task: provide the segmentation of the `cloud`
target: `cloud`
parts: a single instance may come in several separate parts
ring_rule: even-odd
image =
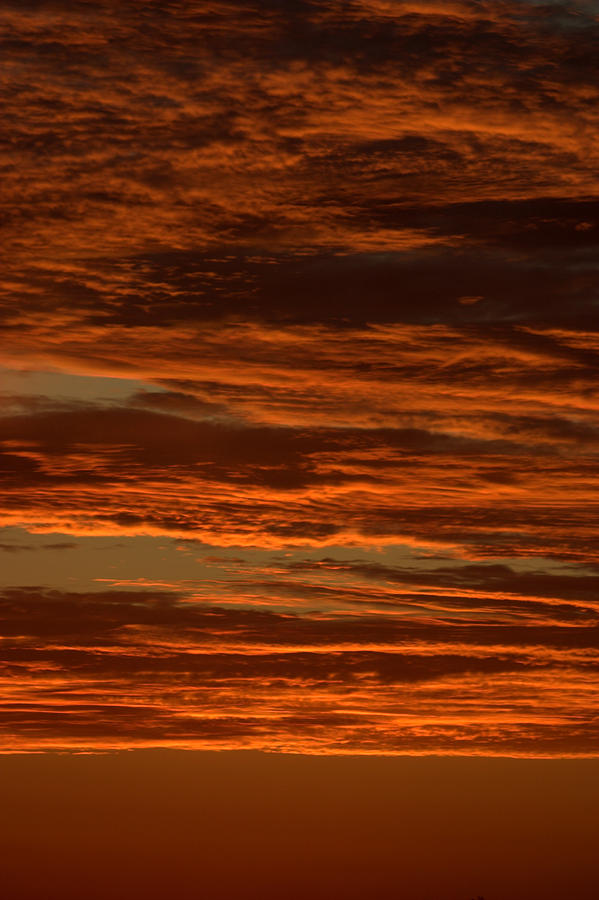
[[[587,64],[598,31],[594,16],[583,9],[554,11],[523,4],[385,4],[263,4],[213,3],[196,11],[176,3],[118,6],[106,0],[90,10],[84,5],[6,6],[2,14],[8,62],[6,95],[13,153],[19,153],[19,166],[7,166],[7,214],[15,252],[33,248],[50,260],[75,260],[104,253],[121,256],[160,246],[175,250],[240,244],[265,249],[308,247],[400,251],[449,242],[476,228],[476,216],[464,224],[458,217],[447,235],[440,234],[434,221],[410,225],[403,220],[402,207],[452,204],[561,199],[587,201],[594,188],[597,87]]]
[[[46,550],[54,551],[72,549],[78,546],[75,542],[61,542],[31,544],[21,543],[0,543],[0,551],[10,553],[17,553],[25,551]]]
[[[24,1],[5,3],[0,13],[5,135],[2,152],[4,269],[0,289],[6,365],[51,376],[39,391],[9,384],[0,396],[1,524],[59,536],[34,545],[60,557],[64,591],[15,588],[3,600],[8,672],[4,696],[9,746],[247,746],[322,752],[504,752],[535,755],[597,752],[591,730],[596,654],[596,540],[598,331],[597,82],[593,68],[599,27],[593,3],[387,0],[201,3]],[[62,554],[77,536],[148,536],[198,550],[212,576],[178,581],[165,572],[120,570],[119,556],[89,578],[111,590],[75,595]],[[0,543],[5,553],[26,552],[21,538]]]
[[[200,539],[220,546],[349,543],[367,545],[402,543],[436,547],[470,558],[527,555],[585,560],[592,544],[593,509],[580,509],[597,479],[594,387],[595,353],[519,329],[461,331],[444,327],[384,326],[348,330],[237,324],[183,330],[172,348],[146,333],[146,345],[130,346],[129,361],[140,378],[152,357],[154,382],[163,389],[134,393],[130,403],[92,404],[0,417],[5,523],[27,523],[37,530],[84,534],[162,534]],[[115,370],[125,348],[118,332],[105,332],[103,353],[114,355]],[[205,343],[201,360],[194,352],[199,338]],[[164,390],[175,383],[186,390]]]
[[[368,752],[374,745],[379,752],[444,752],[453,741],[453,751],[539,755],[593,753],[594,744],[592,691],[599,658],[596,625],[579,628],[536,626],[485,626],[402,620],[380,616],[321,618],[209,606],[181,593],[109,591],[81,594],[33,589],[6,590],[0,603],[5,641],[2,678],[12,685],[3,698],[3,729],[7,747],[109,747],[160,745],[230,747],[262,747],[307,752]]]

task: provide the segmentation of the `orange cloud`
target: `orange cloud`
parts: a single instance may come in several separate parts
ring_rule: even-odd
[[[311,753],[468,753],[524,755],[594,754],[595,677],[598,655],[595,626],[571,628],[542,625],[483,626],[440,617],[436,623],[366,614],[352,620],[214,608],[198,602],[181,602],[177,594],[117,591],[82,595],[54,592],[11,591],[4,595],[2,606],[5,629],[2,705],[6,748],[113,748],[125,746],[248,747]]]

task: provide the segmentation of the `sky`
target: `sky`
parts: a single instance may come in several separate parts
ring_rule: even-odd
[[[467,758],[380,757],[375,764],[367,757],[265,754],[242,751],[192,753],[152,750],[100,755],[7,755],[1,765],[3,814],[0,818],[0,854],[4,894],[24,900],[105,900],[149,900],[247,897],[251,900],[362,898],[413,900],[557,900],[595,900],[597,894],[596,821],[599,786],[596,760],[551,760]]]
[[[346,785],[369,759],[379,786],[393,770],[424,785],[426,760],[447,793],[450,766],[472,765],[472,784],[511,758],[510,791],[520,792],[535,761],[541,782],[561,784],[555,815],[565,822],[569,779],[597,773],[599,694],[598,440],[599,278],[597,7],[595,0],[205,0],[5,0],[0,4],[2,223],[3,262],[0,276],[0,733],[7,783],[22,764],[51,791],[69,759],[74,779],[125,784],[121,759],[143,758],[163,772],[199,758],[179,751],[222,751],[205,766],[237,766],[249,791],[265,753],[274,765],[327,766],[291,779],[301,806],[299,783]],[[453,891],[482,891],[447,869]],[[549,875],[543,890],[563,890]]]
[[[597,394],[597,78],[591,60],[599,29],[594,3],[430,2],[88,3],[20,2],[1,5],[5,105],[1,401],[4,740],[8,749],[162,747],[244,748],[302,752],[581,756],[597,754]]]

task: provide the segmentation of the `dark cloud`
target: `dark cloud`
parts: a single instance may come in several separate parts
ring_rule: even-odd
[[[23,543],[0,543],[0,551],[11,553],[17,553],[25,551],[50,550],[53,551],[60,550],[73,549],[79,546],[74,542],[68,542],[64,541],[62,542],[29,544]]]
[[[597,602],[599,587],[599,577],[588,572],[584,566],[579,574],[555,574],[541,570],[525,572],[519,572],[505,564],[473,564],[445,566],[428,569],[392,567],[370,562],[342,562],[335,559],[325,558],[319,561],[293,562],[289,567],[295,570],[330,570],[336,573],[345,571],[350,574],[393,584],[440,586],[466,589],[470,592],[479,592],[484,595],[499,595],[504,603],[504,594],[519,596],[528,603],[530,598],[549,598],[587,602],[589,610],[599,610]]]

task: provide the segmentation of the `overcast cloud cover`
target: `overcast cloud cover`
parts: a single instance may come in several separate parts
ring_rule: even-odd
[[[599,86],[594,59],[599,38],[596,2],[379,0],[258,2],[14,1],[0,8],[2,205],[0,449],[2,696],[3,747],[21,749],[163,746],[267,749],[316,753],[422,753],[548,756],[597,755],[598,583],[597,545],[599,205],[597,201]]]

